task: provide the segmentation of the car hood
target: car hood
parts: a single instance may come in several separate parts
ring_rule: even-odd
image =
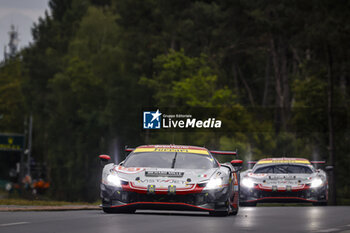
[[[190,169],[156,168],[127,168],[120,166],[115,166],[114,170],[120,178],[126,181],[136,184],[139,186],[147,187],[149,185],[155,185],[158,187],[167,187],[170,185],[175,185],[178,187],[186,187],[191,184],[195,184],[205,182],[209,180],[213,176],[218,175],[218,168],[206,169]]]
[[[247,173],[241,178],[251,178],[254,182],[255,183],[260,184],[264,184],[265,186],[280,185],[294,185],[309,184],[317,175],[313,173],[311,174],[281,174],[267,173],[261,174]]]

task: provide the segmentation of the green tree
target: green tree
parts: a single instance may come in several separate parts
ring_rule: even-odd
[[[24,131],[23,128],[24,119],[26,112],[24,108],[24,98],[21,87],[23,78],[22,77],[21,68],[22,64],[20,59],[17,57],[1,64],[0,65],[0,132],[8,132],[21,133]]]

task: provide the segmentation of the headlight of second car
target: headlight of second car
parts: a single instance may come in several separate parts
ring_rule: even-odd
[[[244,187],[249,188],[253,188],[255,184],[254,185],[254,181],[250,178],[243,178],[241,181],[241,183]]]
[[[108,184],[119,187],[121,186],[121,180],[118,176],[113,174],[109,174],[107,177],[107,180]]]
[[[317,188],[322,186],[323,184],[323,182],[321,178],[316,177],[316,178],[313,179],[311,183],[311,186],[309,187],[313,188]]]

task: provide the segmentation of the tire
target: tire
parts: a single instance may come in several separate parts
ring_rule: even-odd
[[[226,210],[215,211],[214,209],[214,211],[210,211],[209,214],[210,216],[221,217],[229,216],[232,212],[232,207],[231,207],[229,202],[227,199],[227,206]]]
[[[233,210],[231,213],[231,215],[237,215],[239,208],[238,206],[237,209]]]
[[[237,202],[237,208],[234,208],[232,204],[233,201],[232,199],[232,202],[229,203],[229,214],[232,215],[237,215],[237,214],[239,210],[239,205]],[[235,197],[231,198],[233,199]]]
[[[229,215],[237,215],[237,214],[239,210],[239,198],[240,192],[239,185],[238,186],[238,193],[235,193],[232,188],[231,191],[231,193],[227,201],[228,203],[228,209]],[[237,208],[235,208],[233,207],[235,196],[236,195],[238,195],[237,201],[236,205],[237,203]],[[232,185],[233,186],[234,185],[232,180],[231,186]],[[237,183],[239,184],[239,182]],[[238,176],[239,178],[239,175]]]
[[[238,212],[238,207],[237,209],[233,209],[232,205],[231,204],[231,199],[230,201],[231,197],[229,195],[228,198],[226,201],[226,206],[227,204],[226,210],[215,211],[211,211],[209,212],[210,216],[223,217],[228,216],[232,214],[232,215],[236,215]]]
[[[239,205],[245,207],[256,207],[257,203],[255,202],[240,202]]]
[[[121,209],[115,208],[103,207],[103,212],[108,214],[115,213],[124,213],[131,214],[135,213],[136,210],[134,209]]]

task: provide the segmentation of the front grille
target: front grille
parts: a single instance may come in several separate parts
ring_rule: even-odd
[[[135,202],[165,202],[180,203],[184,203],[194,205],[200,205],[204,204],[208,202],[208,194],[204,193],[197,194],[177,195],[155,194],[144,194],[129,192],[122,192],[122,201],[130,203]]]
[[[310,192],[306,190],[301,190],[303,191],[299,191],[293,192],[292,191],[286,192],[274,192],[260,191],[256,193],[256,195],[258,198],[267,197],[292,197],[309,198],[310,196]]]

